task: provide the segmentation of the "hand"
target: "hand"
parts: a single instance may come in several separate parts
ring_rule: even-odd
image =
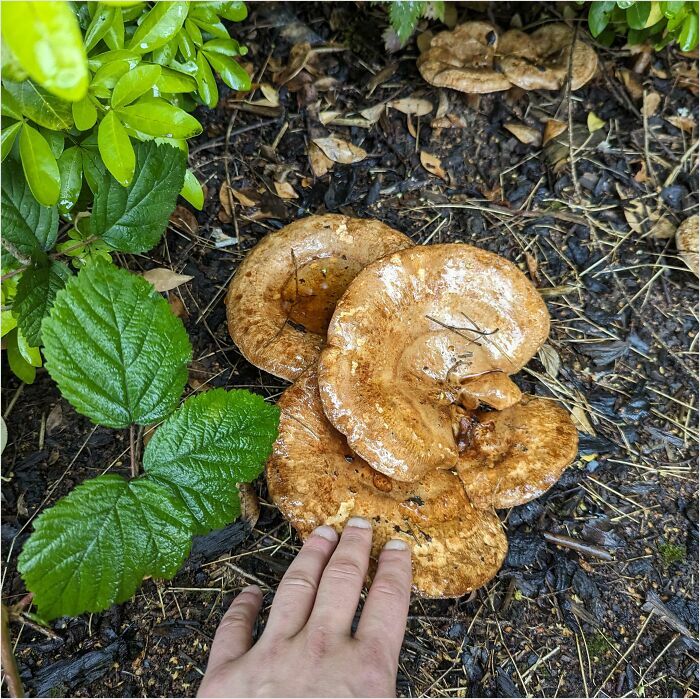
[[[285,574],[274,597],[267,624],[260,639],[253,646],[252,631],[262,603],[262,593],[256,585],[244,589],[232,603],[216,632],[207,669],[198,694],[202,697],[320,697],[344,696],[348,697],[395,696],[398,659],[407,620],[412,576],[410,552],[406,543],[398,539],[389,541],[380,555],[377,569],[354,636],[351,629],[368,567],[372,536],[371,523],[359,517],[348,520],[341,539],[330,526],[322,526],[314,530]]]

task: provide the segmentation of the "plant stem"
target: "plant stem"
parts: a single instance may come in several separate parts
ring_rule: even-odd
[[[129,438],[130,436],[130,454],[131,474],[134,478],[138,476],[139,469],[138,465],[138,461],[136,457],[136,431],[135,426],[133,423],[130,427]]]
[[[1,608],[0,647],[0,657],[4,671],[7,689],[11,697],[26,697],[13,651],[9,630],[9,613],[4,603]]]

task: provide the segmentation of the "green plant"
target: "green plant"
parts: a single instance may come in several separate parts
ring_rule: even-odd
[[[674,564],[685,561],[687,553],[685,545],[664,543],[659,545],[658,550],[662,560],[663,565],[667,568]]]
[[[698,2],[686,0],[653,1],[645,0],[605,0],[591,3],[588,14],[588,22],[591,33],[601,44],[610,45],[617,35],[625,36],[630,44],[639,44],[649,40],[657,50],[676,41],[682,51],[690,51],[698,45]]]
[[[43,619],[101,610],[131,597],[145,576],[171,578],[188,554],[192,536],[226,525],[240,513],[236,483],[251,481],[260,473],[276,436],[280,411],[248,391],[215,389],[190,397],[177,407],[186,379],[192,351],[184,326],[146,280],[101,259],[84,268],[59,291],[42,329],[47,369],[63,395],[77,411],[101,426],[130,430],[131,480],[110,473],[85,481],[35,520],[34,530],[19,557],[19,569]],[[140,476],[135,425],[145,427],[161,421],[144,450]]]
[[[388,3],[388,10],[391,27],[388,35],[384,35],[388,47],[396,43],[400,47],[405,45],[414,33],[419,20],[423,17],[442,20],[444,16],[445,5],[444,0],[394,0]]]

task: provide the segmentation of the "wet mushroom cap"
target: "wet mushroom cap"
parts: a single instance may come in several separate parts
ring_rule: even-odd
[[[526,503],[541,495],[556,483],[565,469],[575,459],[578,449],[578,433],[567,411],[551,400],[524,396],[521,402],[504,410],[488,412],[482,411],[474,413],[469,429],[468,446],[457,461],[456,470],[470,499],[475,506],[490,509],[508,508]]]
[[[432,85],[450,88],[468,93],[488,93],[505,90],[511,87],[510,83],[494,66],[494,58],[498,45],[498,34],[494,26],[486,22],[474,21],[459,25],[454,30],[441,32],[432,38],[429,48],[417,59],[417,65],[424,79]]]
[[[319,382],[324,409],[331,423],[347,437],[350,447],[375,469],[396,480],[413,482],[434,468],[452,468],[459,457],[452,430],[452,404],[457,403],[465,380],[493,370],[513,374],[525,365],[549,335],[549,314],[537,290],[518,268],[498,255],[464,244],[414,246],[367,266],[355,279],[338,303],[328,330],[327,344],[319,360]]]
[[[556,23],[543,26],[529,35],[519,30],[509,30],[502,35],[497,52],[502,56],[498,62],[505,77],[513,84],[525,90],[546,89],[552,90],[561,88],[567,81],[571,54],[571,90],[577,90],[593,78],[597,69],[597,56],[593,48],[579,39],[573,42],[573,30],[563,23]]]
[[[239,267],[230,285],[226,301],[229,333],[246,359],[263,370],[287,380],[293,380],[307,367],[315,363],[325,339],[326,329],[338,299],[358,272],[368,264],[388,254],[413,245],[408,237],[378,221],[331,214],[304,218],[265,236],[248,254]]]
[[[373,523],[372,569],[384,544],[393,537],[405,540],[412,549],[414,592],[425,597],[457,597],[483,585],[495,575],[503,563],[507,550],[507,541],[500,522],[494,512],[475,508],[469,501],[457,477],[448,471],[431,471],[420,483],[410,484],[396,482],[373,470],[349,448],[343,436],[333,428],[324,415],[318,392],[317,378],[309,371],[284,392],[278,404],[281,410],[279,435],[267,465],[268,490],[276,505],[304,540],[318,525],[327,524],[339,531],[351,516],[365,517]]]

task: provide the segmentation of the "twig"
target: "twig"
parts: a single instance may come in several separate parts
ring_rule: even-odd
[[[131,424],[129,432],[130,448],[130,458],[131,474],[133,478],[137,477],[139,468],[138,466],[138,462],[136,458],[136,434],[135,425]]]
[[[564,535],[556,534],[549,532],[544,532],[543,535],[545,540],[556,545],[571,549],[583,554],[591,555],[606,561],[612,561],[613,557],[609,552],[601,547],[590,544]]]
[[[2,603],[1,612],[0,643],[0,656],[5,675],[5,680],[10,697],[26,697],[12,647],[9,629],[9,615],[6,606]]]

